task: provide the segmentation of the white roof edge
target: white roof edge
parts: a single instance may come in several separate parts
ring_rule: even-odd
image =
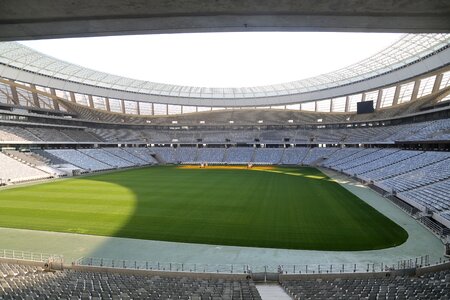
[[[419,60],[450,44],[450,34],[406,34],[390,46],[370,57],[359,62],[338,70],[317,76],[296,81],[263,86],[232,88],[223,88],[184,86],[152,82],[123,77],[86,68],[48,56],[16,42],[8,42],[0,43],[0,63],[23,70],[47,75],[54,78],[66,80],[69,78],[73,82],[112,89],[122,91],[159,96],[167,96],[168,90],[171,97],[214,98],[228,99],[241,98],[252,98],[276,94],[281,96],[299,94],[306,92],[317,91],[349,84],[374,77],[406,66],[412,62]],[[389,63],[385,62],[390,57]],[[183,91],[182,96],[179,91]]]

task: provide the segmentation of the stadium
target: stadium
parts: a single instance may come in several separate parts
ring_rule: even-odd
[[[0,4],[0,137],[0,299],[407,299],[448,299],[450,292],[450,79],[450,39],[449,8],[419,1],[410,7],[389,7],[381,11],[362,5],[350,10],[344,6],[313,7],[264,3],[261,7],[230,4],[201,10],[206,4],[199,1],[174,7],[152,3],[153,14],[142,13],[143,7],[151,9],[141,1],[129,1],[129,5],[94,6],[85,11],[84,0],[73,8],[74,3],[47,4],[44,0],[39,11],[23,10],[24,0],[17,4]],[[406,31],[395,43],[362,61],[322,75],[296,81],[262,86],[227,88],[200,87],[151,82],[106,73],[54,58],[17,42],[26,39],[185,32],[278,31],[310,31]]]

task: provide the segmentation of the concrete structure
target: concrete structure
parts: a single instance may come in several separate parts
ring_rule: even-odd
[[[39,1],[27,0],[5,0],[0,3],[0,40],[9,40],[71,37],[155,33],[229,31],[351,31],[402,32],[448,32],[450,28],[450,6],[448,2],[437,0],[397,1],[387,0],[372,0],[368,1],[350,0],[345,1],[337,0],[320,1],[312,0],[286,0],[282,1],[270,0],[261,1],[249,0],[236,1],[224,0],[213,1],[201,0],[168,1],[164,0],[128,0],[124,1],[114,0],[109,1],[91,0],[70,1],[66,0],[43,0]]]

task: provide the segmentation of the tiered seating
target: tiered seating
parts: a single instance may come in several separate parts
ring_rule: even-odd
[[[414,201],[425,207],[426,207],[435,212],[439,212],[447,210],[450,210],[450,179],[445,180],[419,188],[398,194],[399,197],[404,197],[412,201]]]
[[[83,130],[67,129],[62,129],[61,132],[65,135],[69,137],[71,139],[78,142],[103,142],[103,140],[99,137],[98,137],[94,134]]]
[[[176,156],[175,149],[171,147],[154,147],[150,148],[151,152],[154,153],[161,158],[162,158],[163,161],[167,163],[176,163]]]
[[[338,150],[338,148],[321,148],[317,147],[315,148],[311,148],[310,150],[302,162],[303,164],[308,165],[314,164],[319,161],[322,160],[326,159],[331,156],[334,152]]]
[[[367,180],[370,179],[374,179],[373,175],[379,174],[380,170],[385,170],[385,169],[397,164],[414,157],[422,153],[421,151],[414,151],[405,150],[401,151],[394,151],[390,155],[383,157],[383,158],[361,166],[362,170],[355,172],[360,175],[359,177]],[[383,171],[380,172],[383,173]]]
[[[41,141],[41,139],[25,129],[25,128],[17,126],[0,126],[0,141]]]
[[[241,164],[245,164],[249,163],[252,159],[253,154],[254,152],[254,148],[246,147],[236,147],[232,148],[228,148],[226,151],[225,157],[225,161],[228,163]]]
[[[390,188],[398,193],[399,192],[405,191],[416,188],[449,178],[450,178],[450,158],[442,161],[424,167],[407,173],[405,174],[389,178],[381,181],[380,183]]]
[[[49,163],[49,160],[42,157],[40,157],[32,152],[22,152],[14,150],[5,150],[4,153],[10,157],[25,163],[25,164],[29,164],[35,166],[41,166],[46,164]]]
[[[286,148],[283,155],[281,162],[281,164],[292,164],[296,165],[301,163],[308,152],[310,148],[303,147],[301,148]]]
[[[444,119],[442,120],[438,120],[427,123],[427,126],[424,126],[413,135],[408,137],[407,140],[412,141],[421,141],[428,140],[426,141],[435,140],[443,140],[443,138],[450,133],[450,119]]]
[[[354,152],[353,155],[349,156],[344,159],[340,160],[339,162],[334,165],[334,168],[338,170],[346,170],[359,165],[362,163],[369,161],[368,157],[375,152],[379,151],[379,149],[375,148],[366,148],[361,151]],[[342,149],[338,152],[345,151],[346,151],[346,149]]]
[[[407,153],[413,156],[409,158],[386,166],[382,168],[365,174],[365,177],[375,181],[380,181],[380,180],[396,176],[402,174],[407,173],[413,170],[418,169],[430,164],[446,159],[450,157],[450,153],[442,152],[437,152],[429,151],[431,152],[411,151],[403,151],[396,153],[399,154]],[[415,156],[412,154],[418,154]]]
[[[1,183],[5,184],[22,182],[43,179],[52,177],[51,175],[24,163],[10,157],[0,152],[0,175]]]
[[[196,161],[197,162],[198,162],[219,163],[224,161],[223,160],[225,151],[225,148],[199,148],[198,151],[198,155]]]
[[[148,148],[144,147],[140,147],[138,148],[123,148],[124,150],[134,156],[135,156],[149,164],[156,164],[157,162],[152,156],[153,152],[151,152]]]
[[[441,218],[442,217],[449,222],[450,222],[450,210],[448,211],[447,211],[440,213]]]
[[[103,148],[103,150],[117,157],[119,157],[127,161],[132,163],[134,165],[141,165],[148,164],[148,161],[145,160],[127,151],[123,148]]]
[[[197,148],[193,147],[179,147],[176,151],[176,156],[177,154],[176,160],[177,162],[188,163],[194,162],[197,155]]]
[[[390,161],[395,162],[400,158],[395,154],[401,150],[397,149],[382,149],[378,151],[374,151],[370,154],[355,162],[352,167],[348,168],[343,171],[349,174],[354,174],[359,175],[366,172],[382,167],[389,163]]]
[[[349,158],[351,160],[352,156],[364,150],[364,148],[346,148],[341,150],[337,151],[325,161],[323,165],[327,167],[333,168],[341,163],[347,162]]]
[[[255,154],[253,161],[256,164],[279,164],[281,160],[283,153],[284,148],[257,148]]]
[[[54,142],[74,142],[75,140],[71,138],[59,130],[54,128],[29,127],[26,129],[38,138],[43,141]]]
[[[125,129],[113,129],[97,128],[88,129],[92,132],[102,140],[109,142],[144,142],[146,139],[141,136],[141,132],[139,130]]]
[[[74,271],[70,270],[51,272],[45,272],[35,267],[25,267],[9,264],[0,264],[0,274],[5,270],[6,275],[0,282],[0,299],[124,299],[190,299],[194,300],[211,299],[243,299],[248,300],[261,299],[253,281],[244,280],[210,279],[198,279],[191,277],[165,277],[145,275],[122,274],[110,272],[106,273],[83,271]]]
[[[410,277],[366,278],[346,278],[324,279],[309,279],[294,281],[285,281],[281,283],[285,290],[295,299],[447,299],[450,294],[450,272],[449,270],[418,277]]]
[[[80,152],[108,165],[121,168],[124,167],[129,167],[134,166],[134,163],[128,161],[101,149],[79,149]]]
[[[259,137],[262,142],[271,142],[280,143],[284,140],[282,139],[288,136],[285,131],[279,130],[266,130],[262,132],[261,131],[260,137]]]
[[[202,142],[209,143],[225,143],[226,139],[230,136],[229,132],[225,131],[212,131],[214,132],[207,131],[203,131],[198,134],[201,136],[202,140]]]
[[[71,149],[66,149],[62,150],[58,149],[59,150],[45,150],[49,153],[73,165],[85,170],[97,171],[104,170],[112,169],[113,166],[106,164],[95,159],[87,155],[86,155],[79,151]]]

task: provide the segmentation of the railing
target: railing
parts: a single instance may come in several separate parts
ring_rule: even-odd
[[[130,260],[123,260],[100,258],[82,257],[75,261],[73,265],[82,266],[87,266],[109,268],[139,270],[146,270],[170,272],[174,272],[217,273],[238,274],[261,273],[300,274],[322,274],[345,273],[359,273],[382,272],[408,269],[429,266],[430,264],[428,255],[412,259],[399,261],[394,264],[377,263],[359,264],[297,264],[256,266],[243,264],[212,264],[190,263],[157,262]]]
[[[7,249],[0,249],[0,258],[9,259],[21,260],[39,262],[46,262],[58,260],[58,261],[62,261],[62,256],[58,255],[43,253],[38,253],[26,251],[13,250]]]

